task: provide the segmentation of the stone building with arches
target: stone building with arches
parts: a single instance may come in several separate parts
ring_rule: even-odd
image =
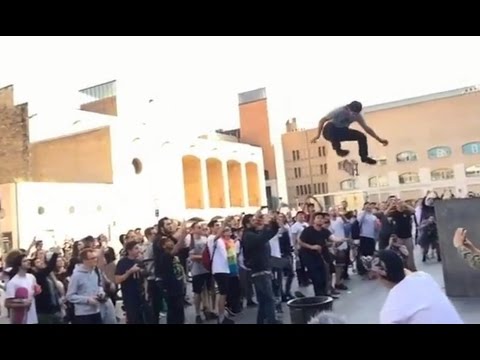
[[[82,90],[84,101],[78,110],[58,110],[30,115],[27,105],[14,105],[12,86],[0,90],[0,126],[2,130],[1,145],[10,151],[0,151],[0,199],[3,216],[0,222],[5,251],[8,247],[27,247],[34,236],[42,238],[50,245],[63,243],[66,237],[76,238],[103,233],[110,235],[116,245],[118,236],[131,228],[152,226],[158,217],[169,216],[179,219],[195,217],[208,218],[254,211],[267,202],[262,148],[238,142],[238,138],[225,136],[221,140],[181,135],[165,128],[160,133],[150,121],[135,121],[131,112],[122,110],[116,94],[117,82],[113,81]]]
[[[366,107],[364,112],[367,123],[382,137],[389,140],[389,146],[384,147],[369,137],[370,152],[378,161],[377,166],[358,165],[358,176],[347,173],[341,165],[342,160],[331,150],[331,146],[323,140],[315,144],[310,144],[307,140],[315,136],[317,129],[297,130],[296,119],[290,120],[287,124],[287,131],[282,137],[289,202],[293,204],[296,198],[301,198],[307,195],[316,195],[328,206],[345,199],[356,200],[359,204],[364,200],[377,201],[386,199],[390,195],[395,194],[405,199],[416,199],[421,197],[429,190],[434,190],[440,193],[450,189],[456,197],[465,197],[469,192],[480,193],[480,135],[479,131],[480,107],[480,87],[474,86]],[[343,148],[350,150],[351,154],[347,160],[358,160],[356,143],[344,143]]]

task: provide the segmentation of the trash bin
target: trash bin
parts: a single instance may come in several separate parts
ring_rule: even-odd
[[[317,296],[313,297],[298,298],[291,300],[287,303],[290,312],[291,322],[293,324],[308,324],[311,318],[320,312],[325,311],[331,311],[333,304],[333,298],[328,296]]]

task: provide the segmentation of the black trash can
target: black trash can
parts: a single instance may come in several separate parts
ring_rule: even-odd
[[[317,296],[313,297],[298,298],[291,300],[287,303],[290,312],[291,322],[293,324],[308,324],[312,317],[323,311],[331,311],[333,306],[333,298],[328,296]]]

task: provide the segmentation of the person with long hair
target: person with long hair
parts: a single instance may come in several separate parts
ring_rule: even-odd
[[[35,295],[39,294],[41,290],[38,286],[34,275],[29,273],[30,267],[30,261],[25,253],[21,253],[12,262],[12,270],[10,274],[10,279],[6,285],[5,305],[10,311],[10,318],[12,323],[21,324],[37,324],[38,320],[35,301]]]

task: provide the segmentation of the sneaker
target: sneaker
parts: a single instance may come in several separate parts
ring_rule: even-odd
[[[225,309],[228,313],[230,316],[234,317],[239,314],[242,312],[236,309],[232,309],[228,307],[225,307]]]
[[[370,165],[373,165],[377,164],[377,161],[369,157],[366,157],[361,159],[362,162]]]
[[[300,291],[296,291],[294,294],[296,298],[305,298],[306,296],[302,293]]]
[[[337,284],[336,286],[335,284],[335,289],[340,290],[348,290],[348,287],[346,285],[342,284]]]
[[[195,323],[198,324],[202,324],[203,322],[203,321],[200,315],[196,315],[195,319]]]
[[[206,320],[208,321],[210,320],[214,320],[218,319],[218,315],[210,311],[204,311],[204,315]]]
[[[348,150],[340,149],[336,151],[336,154],[341,157],[345,157],[349,155],[350,151]]]
[[[329,295],[330,296],[335,299],[338,299],[340,296],[340,292],[338,290],[334,289],[332,289]]]
[[[276,312],[280,314],[283,314],[283,310],[281,302],[279,305],[278,303],[275,307]]]
[[[219,324],[235,324],[235,322],[231,319],[230,319],[227,317],[225,317],[221,323],[219,321]]]

